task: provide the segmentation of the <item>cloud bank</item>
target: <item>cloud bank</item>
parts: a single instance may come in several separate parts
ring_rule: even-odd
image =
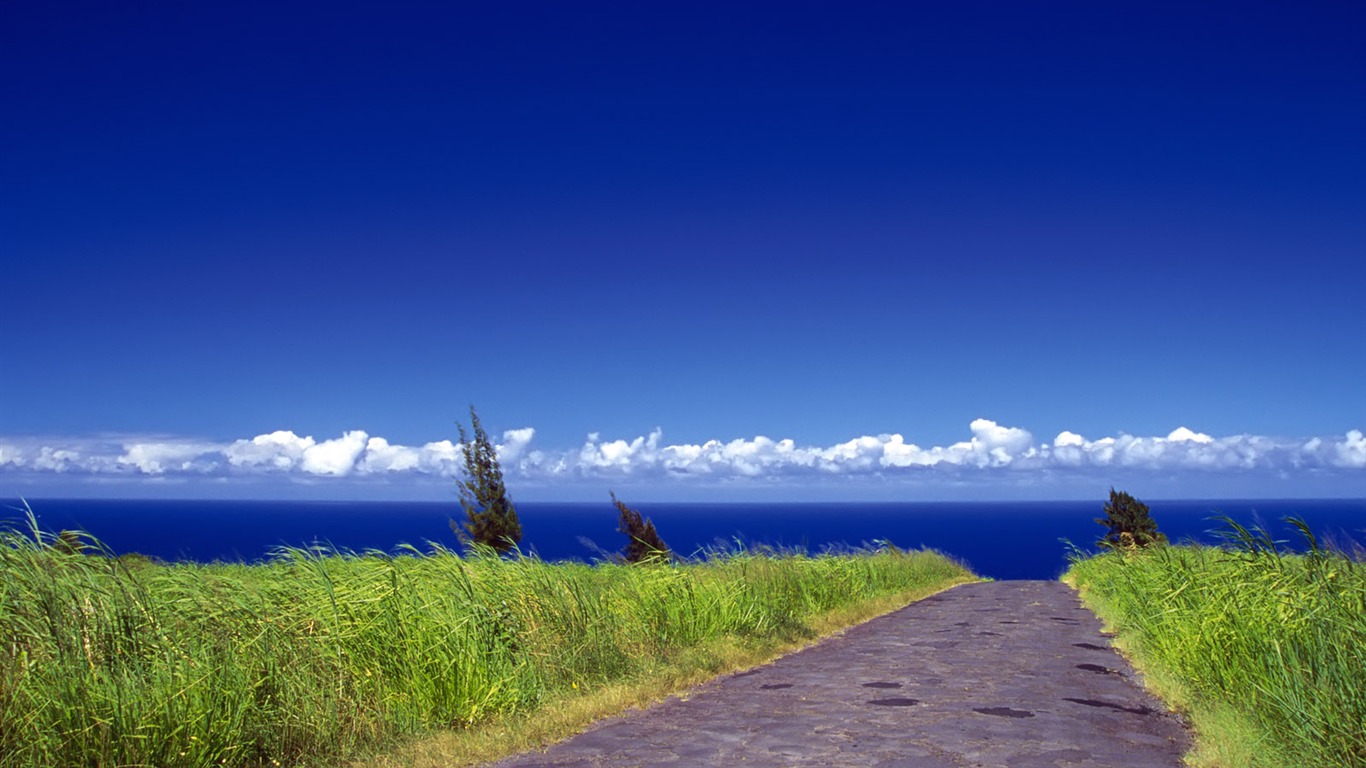
[[[1180,427],[1163,436],[1116,435],[1093,439],[1067,430],[1050,440],[1038,440],[1027,430],[979,418],[970,424],[968,438],[948,445],[922,447],[899,434],[866,435],[828,446],[802,446],[791,440],[766,437],[669,444],[660,430],[630,439],[605,439],[595,432],[576,448],[556,450],[534,448],[534,428],[506,430],[497,448],[507,479],[548,486],[590,482],[711,484],[758,483],[797,485],[833,478],[926,479],[952,483],[1067,475],[1093,475],[1126,470],[1210,475],[1268,473],[1290,476],[1328,472],[1366,480],[1366,436],[1358,429],[1344,435],[1293,439],[1248,435],[1217,437]],[[458,478],[463,468],[461,446],[446,439],[408,447],[357,429],[323,441],[284,430],[226,443],[162,436],[67,439],[0,438],[0,477],[144,478],[149,480],[271,478],[313,483],[336,479]]]

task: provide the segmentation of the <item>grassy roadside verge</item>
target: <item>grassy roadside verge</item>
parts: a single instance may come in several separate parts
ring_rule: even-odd
[[[510,755],[539,748],[575,734],[597,720],[617,714],[634,707],[644,707],[685,691],[718,676],[758,666],[863,622],[898,609],[957,584],[978,580],[966,574],[941,583],[862,600],[812,617],[805,623],[811,632],[801,634],[800,638],[780,637],[713,640],[685,650],[668,659],[647,663],[631,676],[593,689],[567,691],[536,712],[496,716],[471,728],[444,731],[403,741],[388,748],[347,762],[348,768],[454,768],[488,763]]]
[[[1198,742],[1188,760],[1198,766],[1304,766],[1308,768],[1360,768],[1366,765],[1366,565],[1343,554],[1323,549],[1303,527],[1309,552],[1301,555],[1283,553],[1264,531],[1249,532],[1230,522],[1232,547],[1160,546],[1131,553],[1111,552],[1074,562],[1064,578],[1118,635],[1117,643],[1144,674],[1153,690],[1171,705],[1188,713]]]
[[[698,563],[647,566],[547,564],[537,560],[463,557],[441,549],[399,557],[326,555],[291,549],[265,564],[161,565],[64,552],[15,533],[4,533],[0,552],[0,766],[79,765],[233,766],[327,765],[403,743],[409,751],[429,733],[519,730],[528,746],[611,709],[640,702],[731,668],[756,663],[833,628],[973,577],[937,553],[884,551],[818,557],[741,553]],[[493,756],[486,747],[464,746],[456,752],[477,760]]]

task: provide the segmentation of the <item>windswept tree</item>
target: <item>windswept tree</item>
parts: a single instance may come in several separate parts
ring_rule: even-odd
[[[1096,518],[1096,522],[1107,527],[1107,533],[1100,543],[1103,547],[1128,549],[1146,547],[1155,544],[1167,543],[1166,537],[1158,531],[1157,524],[1150,515],[1148,506],[1126,492],[1118,492],[1111,487],[1109,501],[1104,505],[1105,518]]]
[[[55,538],[51,546],[54,550],[67,554],[81,554],[88,548],[83,540],[80,532],[72,530],[62,530]]]
[[[615,496],[614,492],[609,492],[613,503],[619,513],[619,532],[627,536],[628,542],[622,557],[628,563],[638,563],[652,561],[667,561],[670,557],[669,548],[659,535],[653,523],[644,517],[636,510],[629,507]]]
[[[501,553],[509,551],[521,540],[522,530],[515,508],[508,498],[496,452],[480,422],[472,405],[470,411],[472,435],[467,434],[463,425],[457,422],[465,465],[465,476],[459,483],[460,502],[467,518],[462,525],[451,519],[451,528],[466,546],[486,545]]]

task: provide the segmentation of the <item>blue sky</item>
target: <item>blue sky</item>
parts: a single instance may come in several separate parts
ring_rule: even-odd
[[[8,4],[0,31],[0,286],[0,495],[450,497],[455,422],[472,402],[506,450],[513,497],[599,499],[609,486],[645,498],[1093,498],[1114,483],[1162,496],[1366,496],[1366,346],[1362,340],[1366,231],[1366,7],[1353,3],[708,4],[490,2],[349,4]]]

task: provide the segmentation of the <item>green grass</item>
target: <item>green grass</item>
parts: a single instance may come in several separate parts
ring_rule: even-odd
[[[168,565],[60,551],[15,532],[0,533],[0,766],[255,766],[332,764],[425,734],[508,719],[592,691],[639,679],[711,646],[771,647],[813,635],[820,617],[859,604],[973,579],[964,569],[937,553],[885,551],[833,556],[733,554],[701,562],[650,566],[551,564],[528,558],[464,557],[437,547],[426,553],[341,555],[284,549],[273,561],[258,564]]]
[[[1286,554],[1264,530],[1249,531],[1225,518],[1229,547],[1159,546],[1132,553],[1112,552],[1074,561],[1064,579],[1077,586],[1085,602],[1118,633],[1118,641],[1165,699],[1191,714],[1198,744],[1191,758],[1195,764],[1340,768],[1366,766],[1366,565],[1342,553],[1323,549],[1300,521],[1291,520],[1309,545],[1305,554]]]

